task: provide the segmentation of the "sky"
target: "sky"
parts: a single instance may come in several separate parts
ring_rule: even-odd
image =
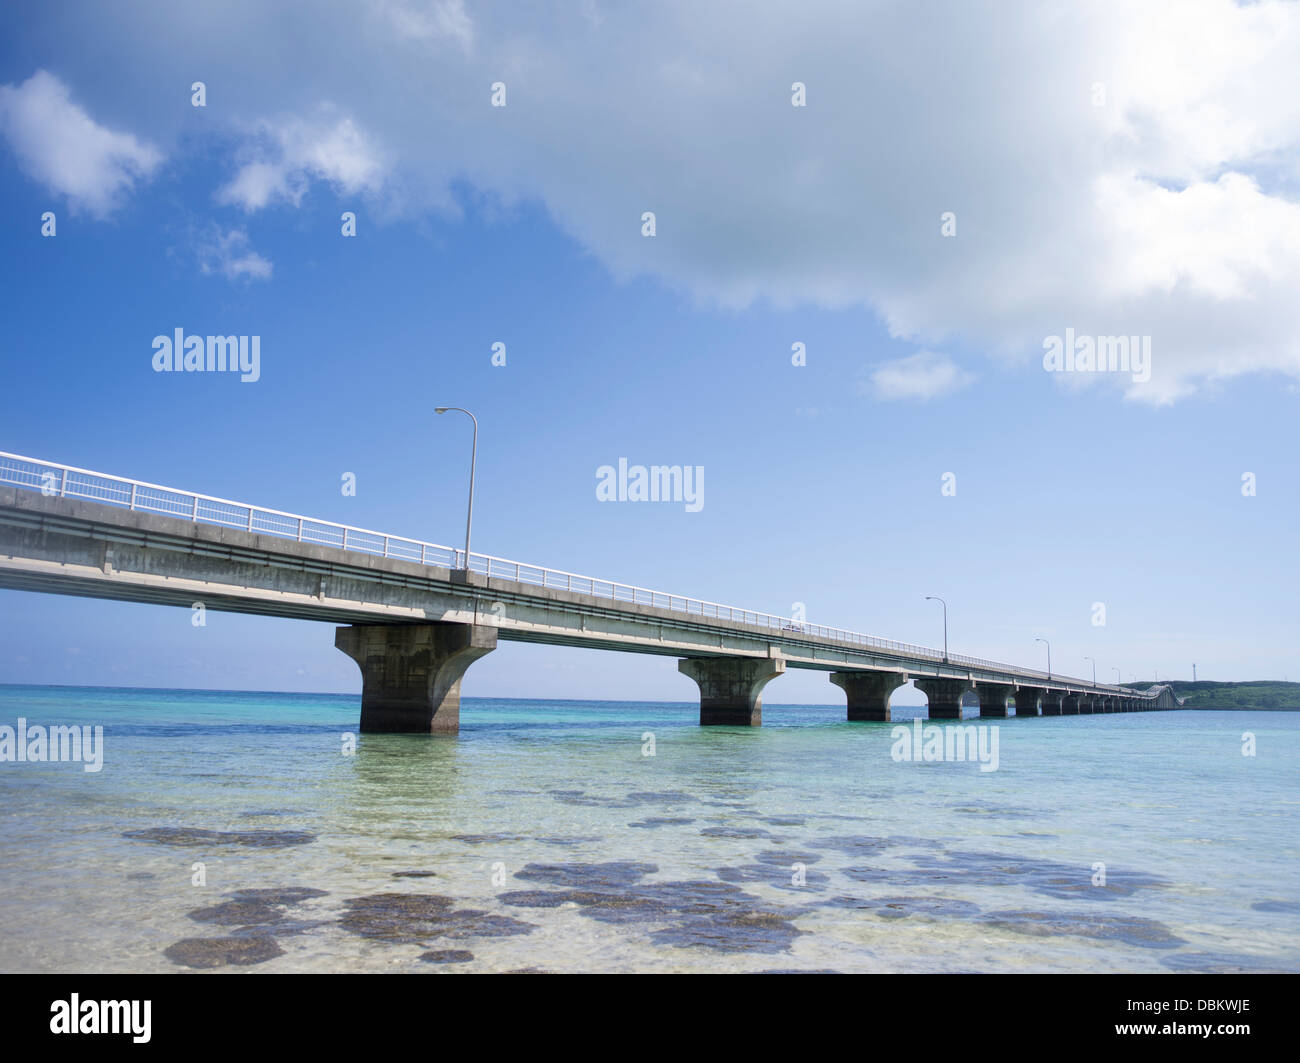
[[[474,548],[486,553],[926,645],[941,645],[943,596],[953,652],[1041,667],[1049,638],[1055,672],[1124,680],[1298,678],[1296,416],[1300,390],[1300,3],[711,3],[482,5],[462,2],[164,3],[8,5],[0,16],[0,246],[5,329],[0,450],[445,544],[464,536],[470,423],[432,408],[463,405],[479,418]],[[213,613],[196,629],[187,610],[0,590],[0,682],[359,692],[361,675],[323,623]],[[504,643],[467,673],[462,693],[472,696],[693,701],[697,690],[670,658]],[[259,376],[154,371],[154,338],[184,333],[259,336]],[[600,500],[599,469],[619,463],[703,468],[703,504]],[[792,671],[764,691],[767,702],[841,702],[824,673]],[[1093,371],[1086,355],[1127,337],[1127,359]]]

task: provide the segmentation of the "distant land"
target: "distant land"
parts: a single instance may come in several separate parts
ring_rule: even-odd
[[[1186,698],[1185,709],[1209,709],[1222,710],[1251,709],[1300,711],[1300,682],[1269,681],[1219,682],[1206,681],[1184,682],[1168,680],[1176,696]],[[1155,685],[1152,680],[1126,684],[1136,690]]]

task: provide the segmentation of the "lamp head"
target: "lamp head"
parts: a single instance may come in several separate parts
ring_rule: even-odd
[[[446,413],[449,407],[435,407],[435,413],[440,414]]]

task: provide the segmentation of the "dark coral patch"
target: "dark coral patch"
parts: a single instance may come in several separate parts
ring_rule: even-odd
[[[440,949],[423,952],[419,958],[422,962],[437,964],[462,963],[472,961],[474,957],[471,951],[460,949]]]
[[[234,926],[246,926],[275,923],[283,919],[284,909],[280,906],[252,901],[229,901],[217,905],[193,910],[188,913],[189,917],[195,921]]]
[[[507,917],[470,909],[455,909],[453,898],[429,894],[383,893],[354,898],[345,902],[346,912],[340,924],[344,929],[367,938],[397,943],[420,943],[429,938],[442,937],[454,939],[501,936],[530,933],[535,925]]]
[[[737,839],[756,839],[769,837],[771,833],[760,828],[748,828],[724,826],[705,827],[700,832],[702,836],[730,838]]]
[[[179,941],[164,950],[164,955],[175,964],[194,968],[207,969],[228,966],[247,966],[268,961],[283,954],[283,950],[272,938],[265,936],[233,936],[212,938],[190,938]]]
[[[657,871],[658,867],[653,864],[630,861],[611,861],[603,863],[542,864],[530,863],[514,875],[519,879],[546,883],[553,885],[595,889],[624,887],[638,882],[647,875]]]
[[[189,827],[157,827],[124,832],[123,837],[181,847],[235,845],[264,848],[271,848],[307,844],[316,840],[316,835],[306,831],[275,830],[218,831]]]
[[[294,906],[305,900],[328,895],[328,891],[316,888],[295,886],[289,887],[255,888],[242,888],[234,891],[232,895],[236,900]]]
[[[1168,927],[1159,922],[1141,917],[1084,913],[1052,913],[1033,911],[996,911],[988,913],[984,920],[990,925],[1018,933],[1036,936],[1071,935],[1158,949],[1172,948],[1184,943]]]
[[[758,951],[765,952],[783,951],[801,932],[790,923],[788,914],[761,907],[758,899],[729,883],[713,881],[647,883],[637,882],[553,890],[514,891],[500,895],[501,901],[518,906],[553,908],[569,903],[577,905],[583,915],[604,923],[620,925],[635,924],[653,926],[652,940],[660,944],[703,947],[730,952]],[[600,882],[607,872],[566,876]],[[609,865],[584,865],[588,871],[595,868],[608,869]]]

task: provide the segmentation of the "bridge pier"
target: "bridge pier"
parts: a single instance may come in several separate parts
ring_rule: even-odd
[[[678,670],[696,681],[700,689],[700,725],[761,726],[761,692],[768,682],[785,672],[786,662],[783,657],[773,656],[768,658],[690,658],[679,661]]]
[[[1061,694],[1061,715],[1075,715],[1080,713],[1080,694]]]
[[[986,717],[999,717],[1004,718],[1009,715],[1008,701],[1014,689],[1010,684],[988,684],[982,683],[977,687],[980,703],[980,715]]]
[[[1026,687],[1019,687],[1014,692],[1015,715],[1019,717],[1024,716],[1039,716],[1039,701],[1044,697],[1045,692],[1042,688]]]
[[[847,699],[847,720],[853,722],[873,721],[878,722],[887,722],[891,721],[890,698],[893,691],[909,681],[907,673],[860,671],[830,673],[830,682],[845,691]]]
[[[1081,694],[1078,699],[1078,710],[1079,714],[1093,714],[1095,711],[1095,704],[1092,698]]]
[[[937,677],[914,680],[915,686],[927,695],[929,704],[928,715],[930,719],[961,719],[961,698],[964,693],[975,690],[974,684],[969,680]]]
[[[1042,716],[1059,716],[1064,715],[1065,709],[1064,701],[1065,695],[1059,692],[1049,691],[1042,694]]]
[[[459,731],[460,682],[469,665],[497,647],[497,628],[489,625],[433,623],[405,625],[365,624],[337,628],[335,646],[353,658],[362,670],[363,684],[360,731],[364,733],[432,733],[455,734]]]

